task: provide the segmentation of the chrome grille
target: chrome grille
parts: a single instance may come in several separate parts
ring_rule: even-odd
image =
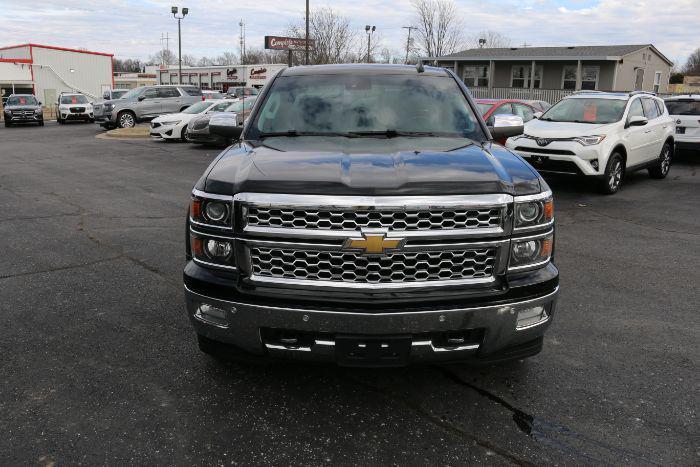
[[[250,206],[247,211],[246,220],[249,226],[280,228],[359,231],[363,228],[382,228],[401,231],[419,231],[492,228],[501,226],[501,208],[479,208],[469,209],[457,208],[430,210],[332,210],[318,209],[272,208],[256,206]]]
[[[372,284],[405,283],[487,278],[492,277],[496,260],[496,248],[485,248],[469,250],[450,250],[388,253],[380,256],[365,256],[358,253],[338,251],[322,251],[298,249],[252,247],[250,250],[253,275],[273,278],[324,281],[343,283],[365,283]]]

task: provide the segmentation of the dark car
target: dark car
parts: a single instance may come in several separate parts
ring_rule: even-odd
[[[7,100],[4,109],[4,123],[7,128],[18,123],[36,123],[40,126],[44,126],[43,111],[41,102],[37,100],[35,96],[30,94],[11,94]]]
[[[249,87],[231,87],[226,91],[226,96],[229,98],[238,99],[244,96],[248,97],[249,96],[257,96],[260,92],[257,88]]]
[[[211,134],[209,130],[209,123],[213,115],[224,112],[234,114],[238,125],[242,126],[256,100],[256,95],[245,99],[233,100],[229,100],[216,106],[206,113],[201,116],[190,121],[187,126],[186,138],[189,142],[196,143],[224,146],[228,146],[231,142],[229,139],[222,136]]]
[[[331,362],[344,366],[400,366],[415,362],[470,360],[493,362],[529,357],[541,351],[544,331],[552,321],[558,290],[558,272],[552,261],[554,230],[552,191],[532,167],[492,139],[522,132],[521,118],[496,116],[493,127],[487,127],[463,83],[450,70],[392,65],[329,65],[288,68],[278,74],[260,95],[244,128],[232,118],[212,118],[210,132],[237,140],[211,163],[193,188],[188,217],[184,284],[187,310],[203,351],[217,356],[280,357]]]

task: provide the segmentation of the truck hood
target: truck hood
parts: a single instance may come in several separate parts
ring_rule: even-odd
[[[608,127],[615,124],[595,124],[581,123],[559,122],[549,122],[536,119],[527,122],[524,128],[524,133],[532,136],[546,138],[564,138],[596,135],[602,133],[606,133]]]
[[[210,193],[230,195],[242,192],[256,192],[302,194],[371,195],[436,195],[497,193],[522,194],[533,194],[541,191],[540,177],[527,163],[501,146],[489,143],[464,146],[467,140],[433,138],[357,139],[332,138],[328,140],[297,137],[266,139],[266,145],[255,147],[245,144],[227,149],[211,165],[196,187]]]

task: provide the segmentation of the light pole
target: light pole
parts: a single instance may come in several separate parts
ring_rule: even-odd
[[[371,63],[370,53],[371,47],[371,37],[372,33],[376,30],[376,26],[365,25],[365,30],[368,36],[367,60],[367,63]]]
[[[306,25],[305,23],[306,28],[305,41],[306,39],[305,46],[305,65],[309,65],[309,0],[306,0]]]
[[[408,64],[408,60],[410,47],[411,39],[411,32],[413,29],[417,29],[417,27],[413,26],[404,26],[401,28],[408,29],[408,33],[406,49],[406,53],[405,64]]]
[[[188,13],[190,9],[183,7],[181,11],[181,16],[178,16],[178,7],[174,6],[170,8],[173,16],[178,22],[178,78],[179,84],[182,84],[182,65],[181,42],[181,21]]]

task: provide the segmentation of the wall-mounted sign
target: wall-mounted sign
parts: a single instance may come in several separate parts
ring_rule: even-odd
[[[249,76],[251,80],[266,80],[267,78],[266,79],[267,68],[263,67],[261,68],[251,68],[250,70],[250,74]]]
[[[227,69],[226,72],[227,79],[231,80],[235,80],[238,79],[237,73],[237,69],[235,68],[231,68],[233,69]]]
[[[298,38],[274,36],[265,36],[265,49],[282,50],[305,50],[306,46],[306,40],[302,38]],[[315,40],[311,39],[309,41],[309,48],[312,49],[315,47]]]

